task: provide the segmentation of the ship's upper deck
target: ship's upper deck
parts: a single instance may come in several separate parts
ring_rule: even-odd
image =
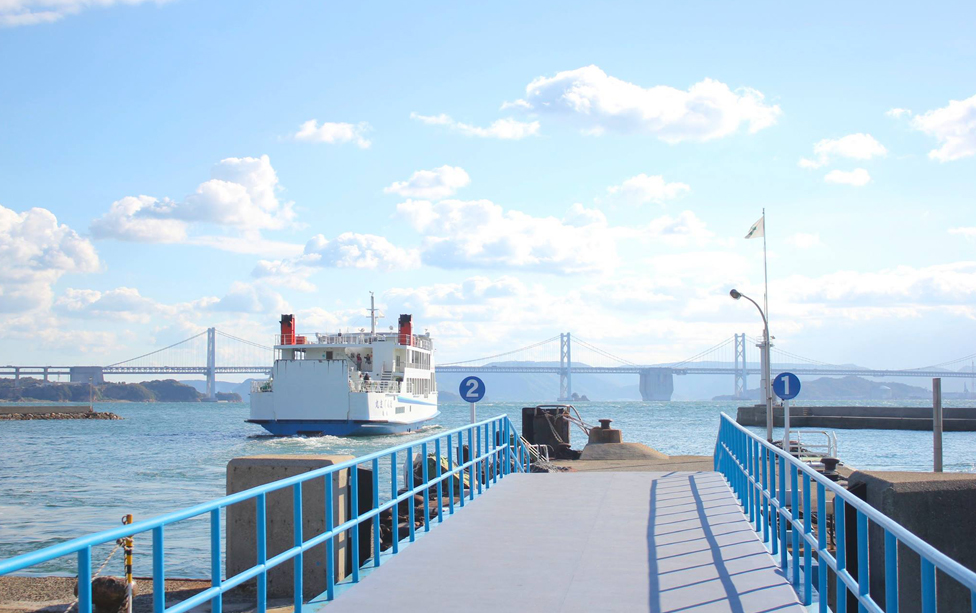
[[[422,335],[402,334],[395,332],[383,332],[371,333],[367,332],[347,333],[339,332],[335,333],[315,333],[288,335],[275,335],[275,349],[294,349],[340,347],[345,348],[360,346],[367,347],[376,344],[381,344],[393,343],[399,346],[409,347],[426,351],[433,351],[433,344],[429,334]]]

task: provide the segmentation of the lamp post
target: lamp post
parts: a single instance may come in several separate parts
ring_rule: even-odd
[[[764,340],[762,344],[763,357],[762,374],[765,397],[767,420],[767,440],[772,443],[773,437],[773,422],[772,399],[770,369],[770,338],[767,319],[762,309],[754,300],[732,288],[730,295],[733,299],[738,300],[744,298],[753,304],[760,313],[764,324]]]

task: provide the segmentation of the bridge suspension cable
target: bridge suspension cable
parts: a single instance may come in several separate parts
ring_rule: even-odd
[[[141,359],[150,357],[192,341],[207,334],[207,330],[205,330],[197,334],[181,341],[172,344],[166,347],[161,348],[139,356],[128,359],[108,365],[107,367],[113,367],[122,366]]]
[[[774,347],[773,346],[772,352],[781,356],[802,362],[821,366],[841,368],[841,366],[805,357]],[[758,344],[762,341],[753,337],[746,336],[747,341],[754,345]]]
[[[220,329],[216,330],[218,335],[222,336],[234,341],[241,343],[263,350],[272,351],[273,347],[268,345],[264,345],[245,339],[223,332]]]
[[[517,349],[502,353],[475,359],[461,361],[442,364],[442,366],[458,366],[497,359],[533,349],[551,343],[560,341],[560,336],[555,336],[548,339]]]
[[[976,353],[974,353],[963,357],[948,361],[932,365],[919,368],[913,370],[923,371],[934,370],[957,364],[961,362],[970,362],[976,359]]]
[[[575,344],[579,344],[602,356],[622,364],[630,366],[637,366],[637,364],[635,363],[610,353],[604,350],[599,348],[577,336],[573,336],[571,341]]]
[[[693,356],[682,361],[671,364],[671,368],[678,368],[684,365],[686,365],[726,347],[730,344],[734,342],[734,338],[730,337],[719,343]]]

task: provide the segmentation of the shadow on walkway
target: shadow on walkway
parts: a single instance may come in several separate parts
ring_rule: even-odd
[[[654,613],[673,613],[697,611],[739,613],[763,613],[775,611],[803,611],[794,592],[752,529],[723,479],[716,473],[664,473],[651,482],[647,531],[648,610]]]

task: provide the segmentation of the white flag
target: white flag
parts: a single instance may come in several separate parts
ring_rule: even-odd
[[[764,236],[764,216],[757,221],[753,224],[745,237],[747,239],[758,238]]]

